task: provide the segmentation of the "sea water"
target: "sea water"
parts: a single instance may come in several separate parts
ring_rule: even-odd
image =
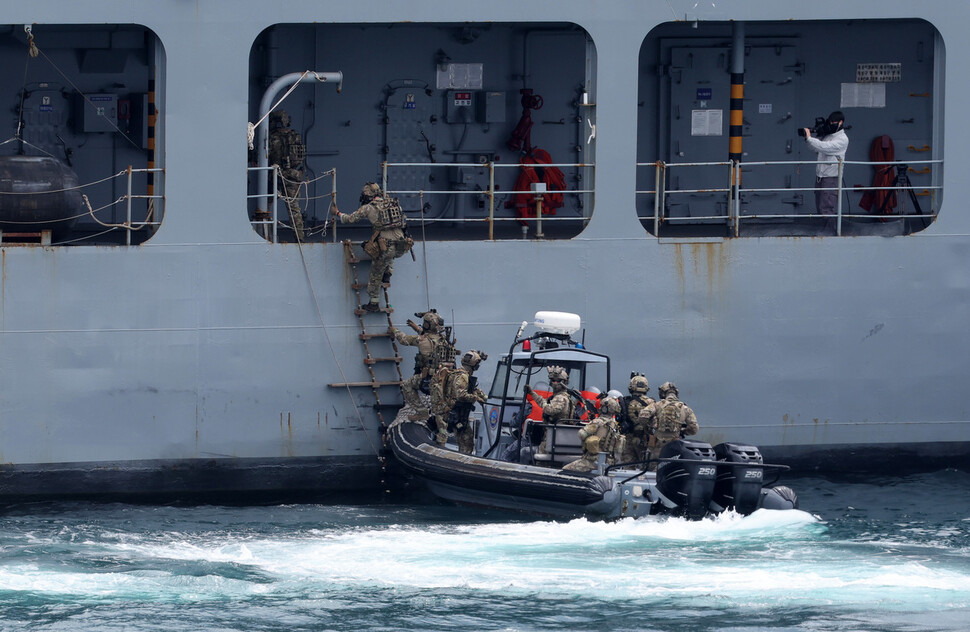
[[[695,522],[673,519],[551,521],[523,515],[441,505],[285,505],[252,507],[174,506],[74,503],[14,505],[0,511],[0,630],[114,631],[489,630],[740,630],[934,631],[970,629],[970,474],[950,470],[902,477],[840,479],[802,477],[785,480],[799,493],[802,511],[760,511],[746,518],[732,514]]]

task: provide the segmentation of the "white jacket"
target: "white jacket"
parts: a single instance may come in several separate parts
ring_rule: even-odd
[[[836,177],[838,173],[838,159],[844,160],[849,142],[848,138],[844,130],[840,129],[834,133],[818,139],[811,137],[806,137],[806,141],[810,147],[818,153],[818,164],[816,170],[817,177]]]

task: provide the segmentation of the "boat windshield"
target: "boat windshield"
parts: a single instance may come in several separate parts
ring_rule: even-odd
[[[527,356],[513,358],[508,383],[508,399],[521,399],[522,387],[528,383],[538,391],[549,390],[547,367],[553,365],[561,366],[569,373],[569,387],[582,391],[595,393],[609,391],[609,363],[606,357],[580,351],[561,351],[554,354]],[[502,399],[505,395],[506,377],[509,372],[509,364],[507,356],[498,362],[489,395],[489,399]]]

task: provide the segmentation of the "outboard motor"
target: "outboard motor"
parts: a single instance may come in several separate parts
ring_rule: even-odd
[[[757,466],[763,463],[763,457],[756,446],[722,443],[713,448],[718,460],[717,469],[717,478],[712,499],[711,510],[716,513],[732,508],[742,515],[749,515],[759,508],[761,504],[764,469]]]
[[[670,458],[678,460],[672,461],[662,461],[658,466],[656,474],[656,486],[664,506],[674,515],[681,515],[693,519],[703,518],[708,512],[714,490],[717,468],[714,451],[708,443],[683,440],[674,440],[662,449],[660,459]]]

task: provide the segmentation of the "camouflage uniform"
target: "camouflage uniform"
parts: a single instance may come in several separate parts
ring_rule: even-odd
[[[415,315],[423,318],[422,333],[417,335],[408,335],[393,327],[389,329],[399,344],[418,347],[418,352],[415,357],[414,374],[402,383],[401,388],[404,401],[415,410],[412,421],[426,420],[431,413],[420,400],[418,393],[423,381],[434,375],[442,362],[447,360],[453,361],[454,352],[446,339],[439,331],[444,321],[434,310],[424,313]],[[451,357],[445,357],[450,353]]]
[[[406,220],[396,199],[387,197],[377,184],[367,183],[363,188],[361,196],[361,206],[354,212],[350,214],[337,213],[341,223],[354,223],[366,218],[372,225],[374,230],[369,241],[364,243],[364,249],[372,258],[367,288],[369,304],[378,305],[381,283],[388,282],[393,272],[393,261],[410,251],[413,241],[407,237],[404,231]]]
[[[299,202],[300,190],[303,184],[306,149],[299,133],[290,128],[290,117],[286,111],[280,110],[270,114],[271,130],[268,143],[268,162],[279,167],[279,186],[278,191],[286,202],[294,231],[300,241],[304,240],[304,228],[303,217]]]
[[[590,472],[597,468],[598,453],[605,452],[607,465],[616,463],[615,457],[620,448],[622,441],[619,427],[613,416],[620,411],[620,404],[615,398],[607,397],[601,402],[598,416],[579,430],[579,435],[583,448],[583,456],[565,466],[564,470],[584,472]]]
[[[620,413],[617,417],[618,424],[624,437],[624,449],[619,461],[625,463],[641,461],[645,458],[645,452],[647,447],[648,433],[643,426],[638,423],[640,412],[649,405],[653,404],[655,400],[647,396],[649,385],[647,379],[639,374],[633,374],[629,386],[630,395],[624,397],[620,402]]]
[[[476,402],[484,403],[487,398],[484,392],[479,388],[473,373],[488,356],[484,353],[472,350],[463,355],[460,368],[454,368],[446,364],[439,369],[434,378],[431,389],[431,411],[435,418],[437,427],[437,443],[442,446],[446,443],[448,430],[454,430],[460,453],[472,454],[474,446],[474,431],[469,419],[469,415]]]
[[[550,365],[547,369],[553,394],[548,400],[534,391],[527,384],[525,388],[526,394],[531,394],[537,406],[541,408],[543,421],[549,423],[557,423],[564,420],[573,420],[575,413],[575,404],[567,391],[568,375],[562,367]],[[547,430],[538,449],[539,453],[545,453],[547,443],[550,438],[550,434]]]
[[[648,452],[649,458],[653,459],[658,458],[663,448],[672,441],[687,436],[696,434],[699,428],[694,412],[685,404],[679,400],[677,387],[673,383],[667,382],[660,387],[659,392],[663,398],[642,410],[638,422],[650,431],[652,435]],[[651,463],[650,470],[656,470],[656,463]]]

